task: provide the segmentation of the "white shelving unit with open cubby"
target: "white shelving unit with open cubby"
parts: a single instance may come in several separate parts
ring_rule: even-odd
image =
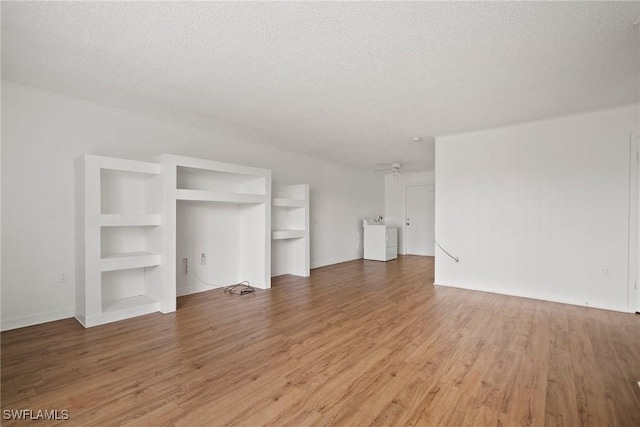
[[[158,311],[168,313],[176,310],[176,296],[247,281],[257,288],[270,288],[272,275],[289,274],[309,277],[309,185],[276,186],[272,192],[270,170],[182,156],[164,154],[154,158],[155,163],[87,155],[76,160],[76,317],[85,328]]]
[[[165,291],[175,296],[203,291],[248,280],[252,286],[265,289],[270,287],[271,267],[270,237],[271,233],[271,170],[175,155],[164,154],[154,159],[162,165],[165,197],[164,216],[166,222],[164,263],[166,272]]]
[[[309,220],[309,185],[305,184],[289,185],[274,186],[272,202],[272,230],[271,234],[272,248],[272,272],[274,276],[289,274],[305,277],[310,276],[310,261]]]
[[[161,168],[160,164],[91,155],[85,155],[76,160],[76,301],[75,316],[86,328],[161,310],[165,297],[163,287],[165,276],[162,259],[164,251],[164,228],[162,218]]]

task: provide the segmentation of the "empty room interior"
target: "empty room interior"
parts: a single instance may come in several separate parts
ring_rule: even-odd
[[[316,426],[640,426],[640,1],[547,2],[57,2],[3,1],[1,7],[1,425]]]

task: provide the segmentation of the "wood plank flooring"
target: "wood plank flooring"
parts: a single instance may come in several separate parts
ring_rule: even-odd
[[[419,426],[445,425],[486,426],[640,426],[640,316],[463,290],[433,286],[433,258],[405,256],[388,263],[358,260],[313,270],[311,278],[275,277],[272,290],[241,296],[227,295],[220,289],[180,298],[176,314],[155,314],[85,330],[72,319],[1,333],[1,409],[69,410],[70,420],[56,422],[66,426],[163,426],[364,426],[368,425]],[[3,425],[23,425],[27,422],[3,421]],[[35,425],[56,425],[51,421],[34,421]]]

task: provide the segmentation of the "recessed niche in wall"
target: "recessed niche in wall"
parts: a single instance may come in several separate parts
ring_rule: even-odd
[[[106,313],[120,310],[136,308],[143,305],[154,304],[158,303],[158,297],[155,291],[153,284],[149,283],[148,279],[156,267],[148,267],[146,268],[136,268],[103,272],[101,273],[102,311]]]
[[[150,241],[155,230],[153,226],[116,226],[112,227],[102,227],[100,231],[101,239],[101,257],[103,257],[120,254],[146,252],[152,252]]]
[[[259,177],[237,173],[209,170],[197,168],[181,166],[177,166],[177,183],[176,188],[179,190],[194,190],[235,193],[265,195],[266,190],[265,183],[266,177]]]
[[[152,184],[151,178],[156,176],[144,173],[130,172],[118,170],[100,169],[100,210],[102,214],[114,214],[135,215],[157,213],[149,205],[149,198],[151,193],[149,188]]]
[[[272,231],[271,235],[272,243],[271,247],[272,255],[272,272],[274,276],[285,274],[292,274],[305,277],[310,275],[309,248],[309,186],[305,184],[291,185],[274,186],[272,204]]]
[[[270,261],[271,171],[263,169],[174,155],[162,155],[157,158],[166,172],[165,193],[175,195],[175,199],[167,198],[165,209],[168,227],[175,225],[175,241],[167,241],[168,254],[167,259],[171,260],[174,274],[167,272],[167,289],[175,282],[178,295],[206,290],[212,287],[228,285],[247,280],[254,286],[261,288],[270,288]],[[184,261],[185,257],[188,261],[190,275],[185,273]],[[206,265],[202,261],[202,254],[206,255]],[[213,286],[204,285],[203,281]]]
[[[164,295],[164,271],[162,267],[164,252],[164,228],[162,222],[163,202],[164,198],[160,164],[90,155],[86,155],[76,160],[76,318],[86,327],[94,326],[157,311]]]

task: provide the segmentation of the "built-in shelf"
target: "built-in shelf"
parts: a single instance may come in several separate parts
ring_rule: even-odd
[[[150,312],[157,311],[157,307],[158,301],[146,295],[140,295],[108,301],[103,301],[102,306],[103,312],[114,312],[122,310],[137,310],[143,312]]]
[[[136,160],[132,160],[99,156],[90,156],[100,161],[100,169],[106,171],[123,172],[127,174],[152,175],[159,175],[161,172],[161,165],[156,163],[142,162]]]
[[[267,178],[262,169],[202,159],[198,159],[181,156],[175,156],[167,155],[176,166],[176,180],[175,187],[179,190],[193,190],[248,194],[259,194],[263,196],[267,195]]]
[[[274,186],[272,192],[272,231],[271,235],[272,271],[273,275],[290,274],[306,277],[310,275],[309,236],[309,186],[304,184],[286,185]]]
[[[236,193],[217,191],[189,190],[185,189],[178,189],[176,192],[176,200],[189,201],[198,201],[223,203],[240,204],[257,204],[266,202],[266,196],[258,194]]]
[[[284,198],[273,198],[272,203],[273,207],[296,208],[301,208],[305,207],[307,202],[304,200]]]
[[[163,260],[164,246],[163,203],[164,199],[162,169],[161,164],[91,155],[86,155],[76,160],[76,305],[76,317],[86,328],[158,311],[162,300],[165,296]]]
[[[187,259],[190,268],[209,283],[231,284],[246,280],[254,287],[270,288],[273,265],[277,268],[276,274],[309,275],[309,186],[305,184],[276,187],[272,192],[270,170],[182,156],[163,154],[154,159],[155,163],[86,155],[76,161],[76,317],[86,328],[159,311],[166,313],[176,311],[176,295],[207,290],[211,288],[194,282],[194,276],[177,269],[177,260]]]
[[[162,165],[165,197],[164,218],[168,232],[165,236],[165,289],[175,295],[183,295],[212,289],[196,279],[196,274],[207,283],[231,284],[246,280],[253,286],[266,289],[270,287],[271,199],[271,170],[209,160],[169,154],[163,154],[153,159]],[[186,259],[194,274],[186,274],[182,264],[175,263]],[[175,310],[175,301],[172,307],[166,306],[164,312]],[[203,253],[210,262],[206,263],[201,262]]]
[[[142,251],[140,252],[119,253],[113,254],[107,254],[103,255],[100,264],[100,271],[109,271],[126,269],[148,267],[160,265],[161,261],[161,255],[153,252]]]
[[[152,195],[160,169],[158,164],[119,159],[113,159],[101,157],[99,168],[96,174],[99,175],[99,213],[104,214],[111,214],[134,215],[158,213],[153,211],[158,208]],[[130,165],[130,170],[125,168]]]
[[[276,230],[272,232],[272,240],[297,239],[306,237],[306,230]]]
[[[161,215],[157,214],[139,214],[135,215],[119,214],[100,214],[98,220],[99,226],[105,227],[118,226],[157,226],[161,224]]]

